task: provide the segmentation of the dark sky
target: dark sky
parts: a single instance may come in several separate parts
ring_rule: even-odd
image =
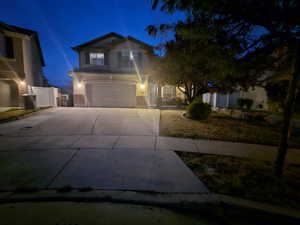
[[[19,26],[37,31],[39,34],[46,65],[44,68],[44,72],[51,84],[58,85],[66,85],[70,79],[66,72],[77,65],[77,55],[70,47],[75,46],[110,32],[116,32],[123,35],[130,35],[138,39],[153,45],[157,45],[161,40],[149,36],[145,30],[148,25],[174,22],[183,17],[182,13],[171,15],[157,11],[151,10],[150,0],[8,0],[6,1],[1,1],[0,16],[0,20],[8,24]]]

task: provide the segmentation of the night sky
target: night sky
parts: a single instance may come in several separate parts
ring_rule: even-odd
[[[110,32],[115,32],[124,35],[129,35],[154,46],[160,43],[161,39],[150,37],[145,30],[148,25],[153,24],[171,23],[183,18],[183,14],[173,14],[173,15],[151,10],[150,0],[9,0],[7,1],[1,1],[0,16],[0,20],[8,24],[19,26],[37,31],[39,35],[46,64],[44,68],[44,72],[50,83],[54,85],[65,86],[69,83],[70,79],[67,72],[78,65],[77,53],[69,48],[81,44]]]

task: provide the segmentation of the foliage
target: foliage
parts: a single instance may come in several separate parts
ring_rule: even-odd
[[[267,83],[265,87],[267,93],[269,110],[276,112],[282,112],[282,111],[284,107],[285,99],[287,94],[288,84],[290,82],[286,79],[274,80],[273,78],[273,80]],[[295,112],[300,112],[300,93],[298,92],[296,96],[295,109],[294,107]]]
[[[277,101],[275,101],[268,99],[268,104],[267,102],[268,106],[268,110],[273,111],[271,112],[275,112],[277,113],[282,112],[282,105]]]
[[[181,107],[186,105],[184,101],[185,100],[183,100],[180,98],[171,98],[173,99],[168,99],[165,101],[164,102],[165,105],[176,105],[177,107]]]
[[[193,119],[200,120],[206,120],[209,116],[211,112],[211,105],[204,103],[200,101],[194,101],[188,106],[187,110],[188,116]]]
[[[31,113],[45,109],[51,108],[51,106],[47,107],[40,107],[36,109],[28,109],[14,108],[7,110],[9,111],[0,112],[0,122],[5,122],[15,120],[24,116]]]
[[[238,98],[237,101],[237,105],[240,106],[238,107],[242,109],[247,108],[245,109],[250,110],[253,104],[253,100],[248,98]]]
[[[241,71],[235,70],[237,61],[235,57],[235,50],[231,49],[229,50],[224,46],[216,42],[215,34],[205,26],[198,27],[199,24],[188,21],[178,23],[174,28],[175,34],[175,40],[168,41],[161,45],[165,52],[164,56],[156,57],[152,57],[151,62],[153,66],[152,79],[161,84],[166,84],[175,85],[185,96],[189,104],[197,97],[209,91],[211,87],[216,87],[221,91],[233,90],[236,86],[235,75]],[[154,35],[158,34],[153,27],[148,27],[148,31]],[[188,33],[185,31],[192,27],[193,31]],[[201,38],[197,38],[197,36],[201,36]]]
[[[197,21],[201,24],[206,24],[212,30],[216,32],[216,37],[223,37],[215,41],[222,44],[230,49],[234,46],[240,46],[237,56],[240,62],[238,67],[243,68],[243,72],[244,82],[240,82],[242,87],[247,86],[251,83],[263,83],[274,74],[265,71],[272,71],[288,77],[289,83],[283,111],[284,117],[277,159],[276,161],[275,172],[278,176],[282,174],[285,158],[288,147],[289,128],[294,107],[297,90],[297,85],[300,79],[300,19],[299,15],[300,7],[300,0],[268,0],[264,1],[258,0],[249,0],[245,1],[235,0],[175,0],[171,1],[167,0],[152,0],[152,7],[155,8],[160,5],[162,10],[171,13],[178,10],[186,12],[188,20]],[[209,20],[209,24],[204,22]]]

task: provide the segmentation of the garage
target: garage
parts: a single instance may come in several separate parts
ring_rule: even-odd
[[[86,87],[87,100],[88,106],[93,107],[135,107],[136,103],[136,85],[131,83],[117,83],[111,82],[113,83],[99,83],[87,84]]]
[[[7,107],[18,106],[18,88],[15,82],[14,81],[4,80],[0,80],[0,107]]]

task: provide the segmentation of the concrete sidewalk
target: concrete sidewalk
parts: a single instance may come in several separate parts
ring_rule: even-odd
[[[164,193],[168,193],[209,194],[208,190],[203,184],[186,166],[175,153],[168,151],[119,150],[93,150],[51,149],[53,150],[31,151],[8,151],[0,152],[0,191],[4,191],[8,192],[20,189],[59,189],[63,187],[70,186],[75,189],[86,188],[105,190],[142,191]]]
[[[262,160],[270,161],[274,161],[276,159],[278,148],[277,146],[270,146],[266,145],[252,144],[233,142],[227,142],[223,141],[198,139],[199,140],[168,137],[158,137],[157,145],[157,149],[162,150],[171,150],[178,151],[195,152],[209,154],[224,155]],[[296,164],[300,164],[300,149],[289,149],[286,160],[286,162]]]
[[[198,140],[168,137],[146,136],[114,136],[92,135],[71,135],[67,136],[33,136],[12,137],[4,136],[0,137],[0,152],[3,151],[42,150],[53,149],[71,149],[75,150],[80,149],[92,149],[96,150],[107,149],[114,150],[123,149],[121,150],[131,149],[155,151],[162,151],[166,150],[177,151],[196,152],[208,154],[226,155],[230,156],[243,157],[262,160],[274,161],[277,154],[277,146],[271,146],[263,145],[240,143],[228,142],[212,140]],[[287,162],[296,164],[300,164],[300,150],[296,149],[289,149],[287,158]]]

